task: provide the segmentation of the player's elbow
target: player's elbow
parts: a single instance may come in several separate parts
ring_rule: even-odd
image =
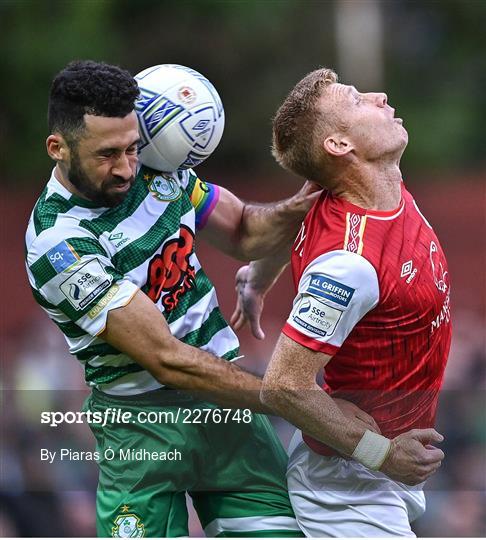
[[[274,410],[277,405],[276,398],[275,400],[276,395],[275,391],[267,385],[262,384],[260,392],[260,400],[262,404],[271,409]]]
[[[253,235],[243,239],[241,242],[238,259],[247,262],[260,259],[271,256],[275,254],[275,250],[269,249],[268,242],[265,241],[264,237],[258,236]]]
[[[174,386],[173,381],[174,368],[168,358],[164,351],[158,351],[154,356],[154,361],[152,361],[149,369],[148,370],[155,379],[161,384],[165,386]]]
[[[237,230],[234,234],[231,240],[228,254],[232,257],[243,262],[247,262],[259,259],[269,255],[269,251],[265,241],[261,237],[244,230]]]
[[[267,407],[276,412],[280,411],[288,406],[289,401],[292,401],[297,394],[296,390],[290,382],[279,377],[275,377],[268,373],[263,379],[260,394],[260,401]]]
[[[164,341],[164,345],[158,348],[151,361],[149,370],[154,378],[161,384],[177,388],[182,388],[187,385],[187,381],[198,375],[198,370],[197,363],[193,355],[188,354],[188,346],[172,336]]]
[[[253,256],[254,250],[251,245],[251,239],[249,243],[246,238],[245,239],[238,236],[233,239],[231,243],[226,250],[226,254],[235,259],[239,261],[247,263],[251,261],[263,257],[259,256]]]

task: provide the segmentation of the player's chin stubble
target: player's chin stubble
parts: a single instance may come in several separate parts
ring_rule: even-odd
[[[118,193],[111,192],[109,188],[125,183],[125,180],[114,177],[104,180],[100,188],[94,187],[89,177],[85,172],[83,168],[76,149],[71,149],[71,161],[68,176],[69,180],[84,197],[101,207],[115,207],[122,203],[129,191]],[[133,184],[134,178],[132,177],[129,182]]]

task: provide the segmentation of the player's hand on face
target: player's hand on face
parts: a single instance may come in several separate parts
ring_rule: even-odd
[[[429,429],[414,429],[398,436],[392,440],[390,450],[388,455],[380,470],[395,480],[410,485],[416,485],[423,482],[434,473],[439,468],[444,457],[443,451],[438,448],[434,447],[432,443],[439,443],[443,441],[443,437],[435,430],[431,428]]]
[[[364,428],[379,434],[381,434],[381,431],[378,425],[372,416],[362,410],[355,404],[346,400],[338,398],[333,398],[333,400],[339,408],[345,417],[358,423]]]
[[[230,322],[235,331],[239,330],[247,323],[249,323],[251,331],[254,337],[261,340],[265,338],[260,322],[264,304],[264,294],[252,286],[249,280],[249,273],[250,267],[246,265],[238,270],[235,279],[235,288],[237,295],[237,301],[235,310],[231,317]]]

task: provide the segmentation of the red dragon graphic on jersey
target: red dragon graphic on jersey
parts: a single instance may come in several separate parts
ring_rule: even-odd
[[[147,282],[147,294],[155,304],[163,294],[162,303],[167,312],[171,311],[178,305],[181,295],[195,287],[195,271],[193,266],[189,263],[189,259],[193,251],[194,243],[194,236],[190,229],[184,225],[180,226],[180,236],[170,240],[165,244],[160,255],[157,255],[149,262]]]

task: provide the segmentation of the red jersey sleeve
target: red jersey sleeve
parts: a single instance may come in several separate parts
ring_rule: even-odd
[[[379,287],[377,274],[371,263],[361,256],[344,250],[336,250],[321,255],[312,261],[304,270],[300,279],[292,310],[282,332],[293,340],[310,349],[332,355],[337,352],[352,330],[362,317],[377,305],[379,298]]]

